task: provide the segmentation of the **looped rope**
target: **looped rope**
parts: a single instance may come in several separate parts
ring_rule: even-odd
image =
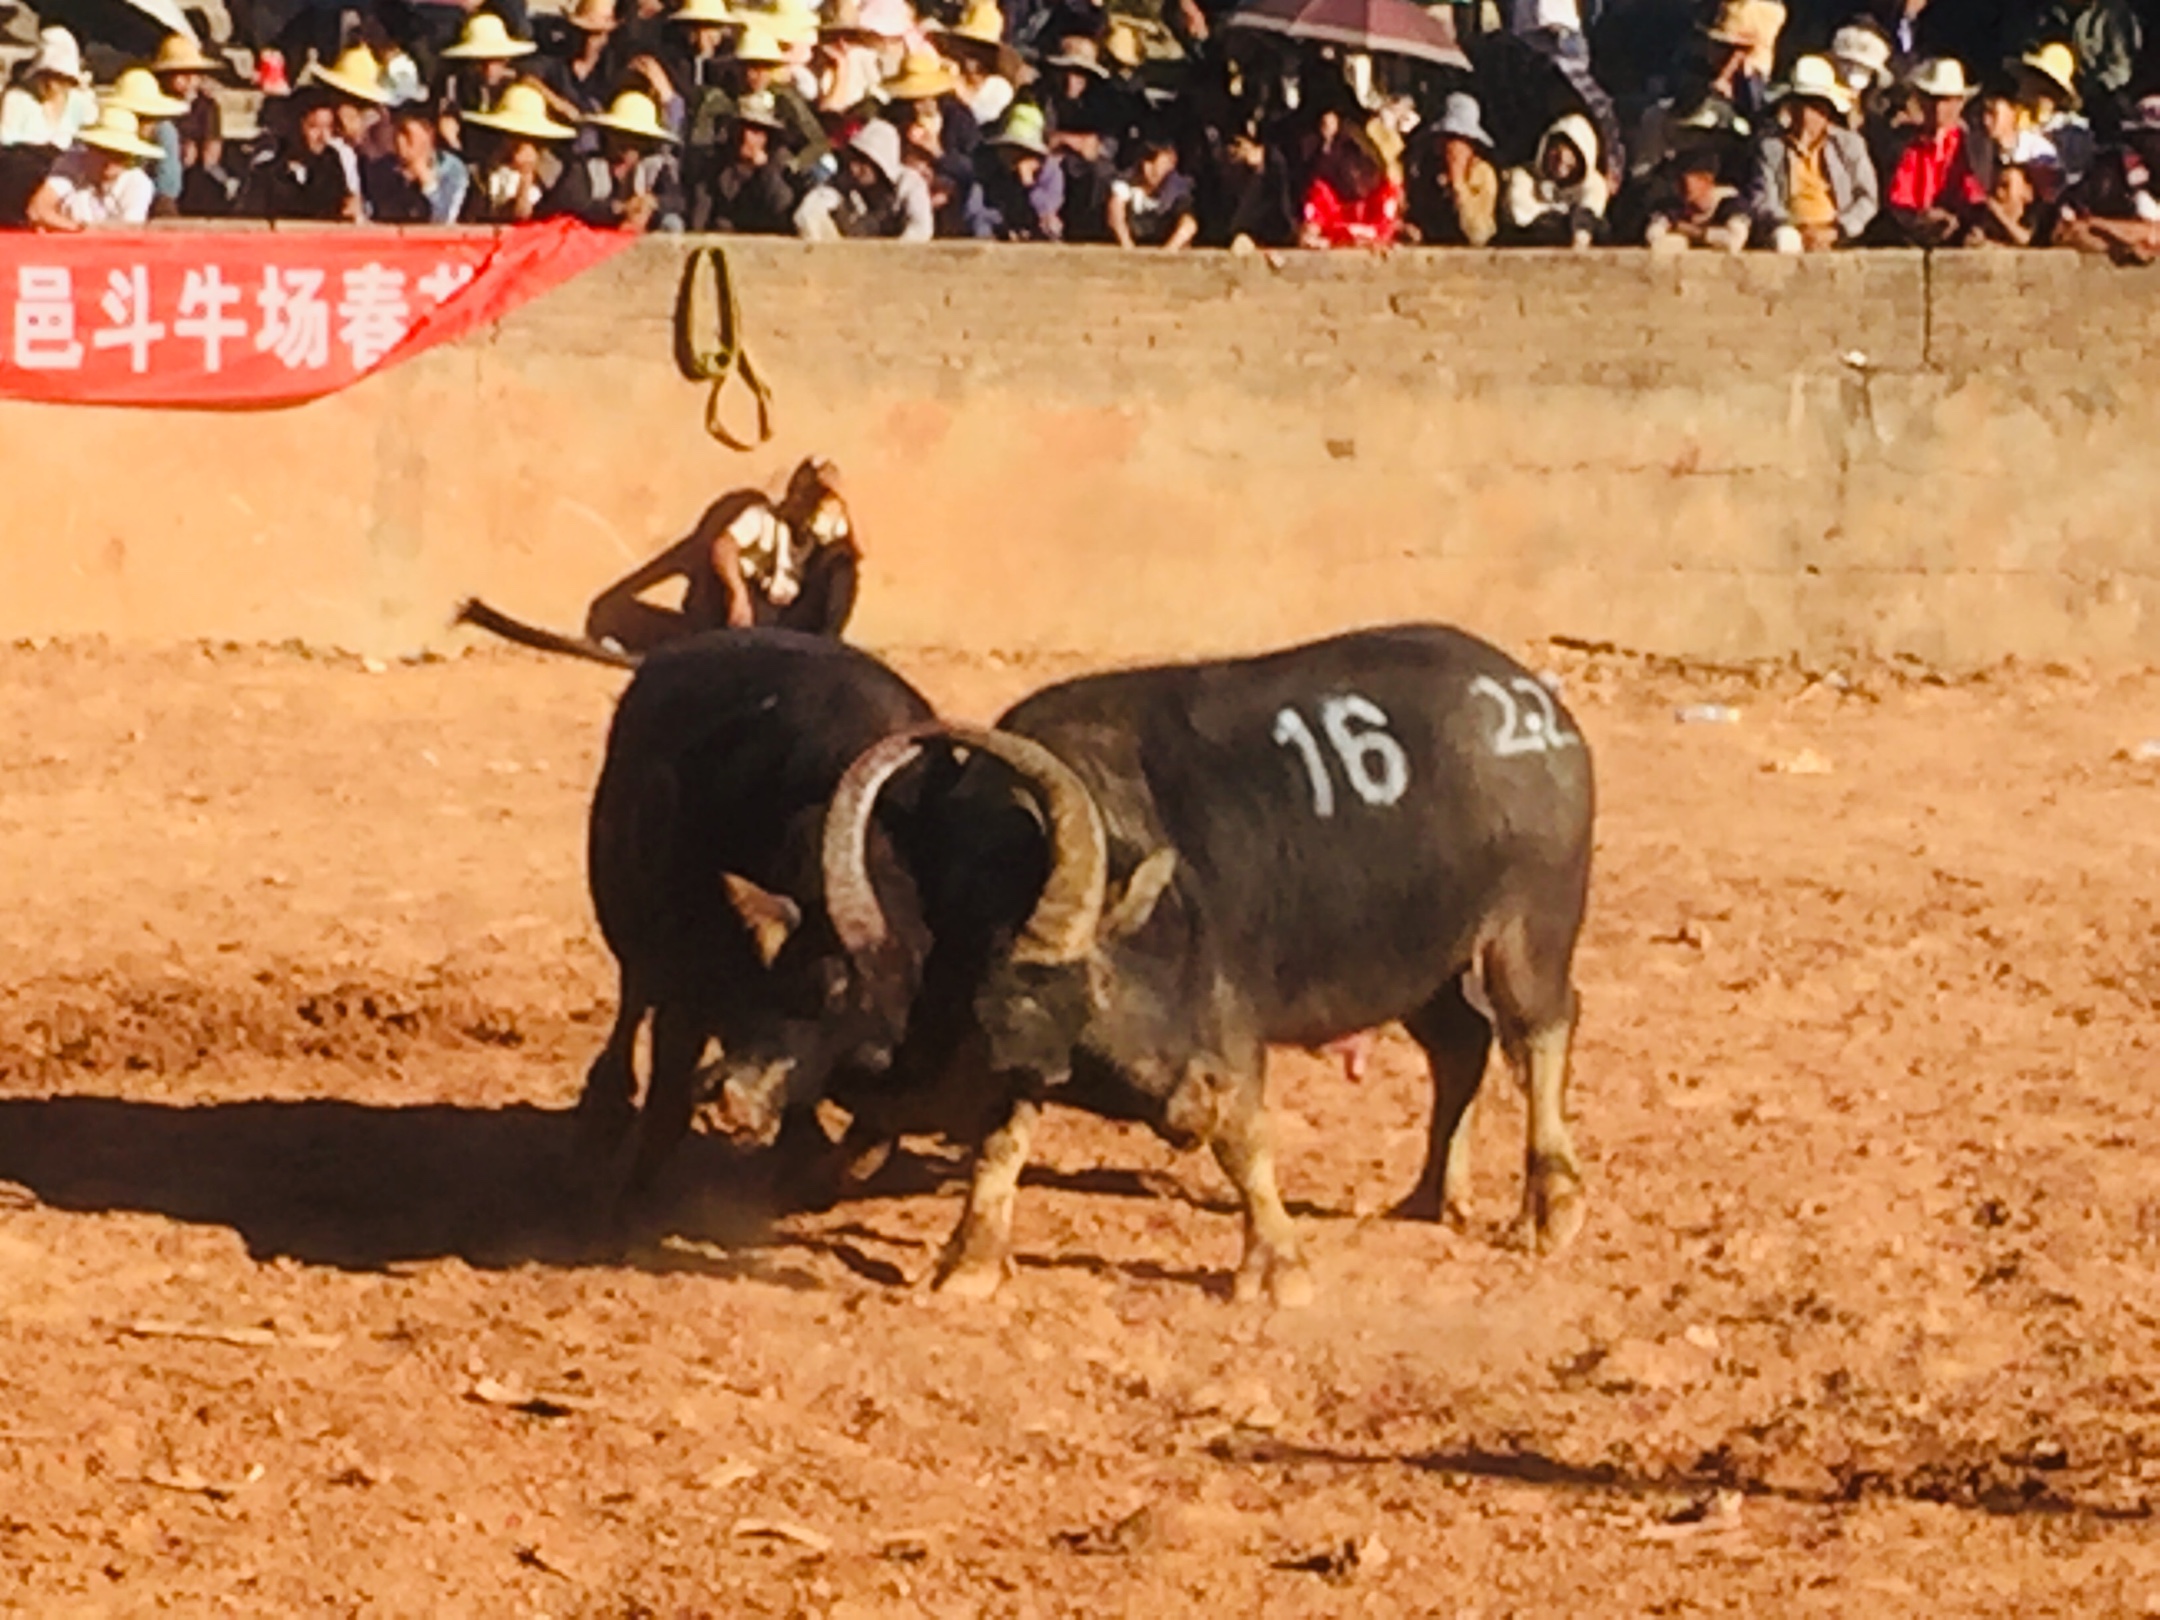
[[[749,357],[740,333],[741,315],[726,259],[718,248],[707,246],[694,249],[687,258],[678,298],[676,339],[678,363],[687,379],[712,382],[705,413],[705,428],[714,439],[736,450],[749,451],[773,438],[771,392]],[[721,420],[721,397],[730,377],[738,375],[751,392],[756,406],[756,438],[745,440],[731,433]],[[700,268],[710,263],[715,314],[708,329],[717,334],[714,347],[701,347],[697,339]]]

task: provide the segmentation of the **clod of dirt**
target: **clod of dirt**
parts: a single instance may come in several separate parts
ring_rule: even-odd
[[[1727,1489],[1689,1503],[1660,1523],[1644,1527],[1640,1533],[1642,1539],[1654,1541],[1673,1541],[1734,1530],[1740,1527],[1744,1497],[1740,1491]]]
[[[804,1548],[813,1554],[821,1556],[832,1551],[833,1539],[810,1527],[792,1521],[746,1517],[735,1521],[730,1534],[737,1539],[757,1539],[782,1541]]]
[[[1083,1555],[1131,1555],[1151,1551],[1163,1542],[1163,1527],[1152,1505],[1144,1505],[1109,1526],[1061,1532],[1054,1537],[1055,1545]]]
[[[710,1490],[723,1490],[756,1477],[759,1472],[758,1467],[741,1459],[728,1459],[701,1473],[692,1482],[699,1488]]]
[[[484,1376],[476,1379],[466,1392],[467,1399],[520,1412],[526,1415],[543,1418],[558,1418],[593,1409],[597,1403],[586,1397],[559,1393],[537,1393],[516,1385]]]
[[[1389,1553],[1379,1534],[1372,1533],[1360,1538],[1346,1538],[1324,1549],[1299,1557],[1277,1561],[1272,1567],[1284,1571],[1317,1574],[1330,1581],[1345,1582],[1360,1574],[1376,1572],[1388,1563]]]

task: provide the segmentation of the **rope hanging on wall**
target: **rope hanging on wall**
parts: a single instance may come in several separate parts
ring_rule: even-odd
[[[678,363],[687,379],[712,382],[705,412],[705,428],[712,437],[731,448],[749,452],[773,437],[771,391],[751,360],[741,334],[741,315],[728,264],[719,248],[708,246],[694,249],[687,258],[678,295],[676,337]],[[739,376],[754,398],[756,415],[755,438],[745,439],[734,435],[722,421],[721,399],[730,376]],[[712,307],[710,322],[701,321],[700,286],[710,284]],[[700,330],[714,333],[713,346],[702,346],[698,337]],[[710,277],[699,274],[705,265],[712,267]]]

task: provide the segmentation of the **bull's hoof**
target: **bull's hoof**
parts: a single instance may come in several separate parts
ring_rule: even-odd
[[[1512,1232],[1513,1246],[1542,1255],[1552,1255],[1566,1248],[1579,1234],[1587,1218],[1586,1200],[1580,1179],[1570,1171],[1555,1170],[1536,1174],[1526,1193],[1525,1204]]]
[[[1313,1302],[1315,1291],[1310,1272],[1300,1259],[1264,1254],[1245,1262],[1233,1278],[1232,1297],[1237,1304],[1253,1304],[1265,1299],[1280,1308],[1304,1308]]]
[[[932,1292],[941,1297],[965,1300],[988,1300],[1000,1289],[1005,1277],[1005,1267],[1001,1262],[979,1259],[960,1259],[940,1267],[932,1283]]]

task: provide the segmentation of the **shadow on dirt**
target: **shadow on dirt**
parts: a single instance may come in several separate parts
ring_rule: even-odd
[[[137,1212],[234,1229],[255,1260],[284,1257],[346,1269],[373,1270],[404,1262],[453,1257],[483,1269],[536,1262],[569,1265],[625,1262],[625,1244],[610,1237],[576,1176],[581,1141],[570,1113],[531,1107],[375,1106],[329,1099],[263,1100],[185,1107],[103,1098],[0,1100],[0,1178],[20,1184],[51,1208],[80,1213]],[[700,1224],[730,1184],[751,1187],[743,1156],[718,1137],[687,1141],[670,1166],[666,1187],[698,1186]],[[731,1241],[751,1235],[739,1214],[723,1224]]]

